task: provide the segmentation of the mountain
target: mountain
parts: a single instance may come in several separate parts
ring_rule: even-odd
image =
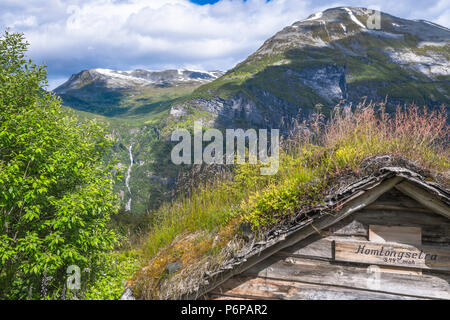
[[[70,79],[55,90],[58,94],[66,94],[75,93],[81,89],[86,89],[91,86],[113,90],[129,90],[147,87],[170,87],[189,84],[201,84],[215,79],[223,73],[219,71],[211,72],[183,70],[150,71],[146,70],[118,71],[107,69],[102,69],[98,69],[84,70],[77,74],[72,75]]]
[[[207,72],[203,71],[181,70],[150,71],[146,70],[118,71],[107,69],[92,69],[82,71],[71,76],[69,80],[53,91],[61,96],[66,104],[76,109],[106,116],[125,115],[140,106],[151,107],[151,104],[172,100],[191,91],[201,85],[216,79],[224,73],[219,71]],[[132,99],[139,95],[140,100]]]
[[[388,108],[393,108],[398,104],[414,102],[432,107],[450,103],[450,29],[423,20],[411,21],[380,12],[380,29],[370,29],[373,11],[364,8],[338,7],[314,14],[285,28],[263,43],[259,49],[226,73],[179,70],[157,71],[116,71],[101,69],[86,70],[74,75],[64,84],[55,90],[68,105],[84,116],[97,118],[107,121],[113,134],[118,140],[115,151],[126,173],[127,181],[116,187],[125,205],[130,205],[132,213],[138,214],[157,207],[164,201],[172,199],[177,183],[176,178],[181,169],[170,162],[171,145],[167,139],[174,127],[192,127],[192,120],[202,119],[206,125],[222,128],[244,127],[289,129],[289,123],[294,119],[305,119],[319,110],[327,116],[337,103],[355,103],[364,99],[388,102]]]
[[[380,29],[371,29],[373,11],[364,8],[338,7],[314,14],[285,28],[266,41],[258,50],[218,79],[197,89],[180,103],[172,105],[170,113],[174,121],[180,122],[199,111],[208,113],[204,120],[214,126],[225,127],[249,126],[278,128],[293,118],[306,118],[318,108],[326,114],[340,101],[357,102],[364,98],[375,101],[383,101],[387,98],[388,106],[414,102],[432,107],[450,103],[450,30],[446,28],[424,20],[415,21],[403,19],[380,12]]]

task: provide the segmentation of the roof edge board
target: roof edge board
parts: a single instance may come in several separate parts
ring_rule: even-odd
[[[412,183],[407,181],[403,181],[395,186],[396,189],[417,201],[425,207],[429,209],[450,219],[450,208],[436,197],[429,192],[417,186]]]

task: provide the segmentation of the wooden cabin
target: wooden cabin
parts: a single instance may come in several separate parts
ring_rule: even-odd
[[[450,203],[448,189],[437,183],[429,181],[418,173],[402,167],[382,168],[381,174],[356,181],[328,200],[328,207],[339,205],[339,210],[331,212],[321,208],[307,216],[311,217],[296,224],[269,239],[266,243],[258,245],[250,253],[216,275],[203,290],[200,297],[208,299],[450,299]]]

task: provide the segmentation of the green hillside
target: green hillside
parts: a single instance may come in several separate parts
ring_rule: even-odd
[[[170,200],[174,181],[173,177],[177,176],[177,169],[170,161],[170,146],[165,140],[161,141],[160,132],[166,125],[166,121],[169,116],[170,105],[179,98],[191,93],[199,84],[176,87],[162,88],[146,88],[123,94],[117,105],[104,100],[94,101],[89,104],[94,110],[98,110],[96,103],[102,103],[102,110],[117,109],[121,111],[113,111],[114,115],[105,115],[79,110],[70,98],[64,97],[65,108],[74,112],[80,119],[89,120],[95,119],[106,125],[111,136],[115,139],[116,143],[113,148],[121,166],[125,171],[130,165],[129,147],[132,146],[132,151],[134,158],[134,166],[131,172],[130,185],[131,195],[129,193],[125,185],[125,176],[114,188],[120,196],[123,208],[130,197],[132,197],[131,207],[133,215],[139,216],[150,210],[157,208],[164,201]],[[88,105],[84,101],[83,106]]]

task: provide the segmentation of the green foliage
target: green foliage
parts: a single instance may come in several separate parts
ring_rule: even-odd
[[[320,145],[313,145],[304,142],[304,137],[300,140],[299,147],[288,154],[283,154],[279,172],[280,178],[271,183],[265,188],[257,192],[242,202],[240,211],[244,220],[252,225],[254,230],[262,230],[276,225],[282,219],[290,215],[295,215],[301,208],[308,208],[320,204],[326,192],[327,187],[342,170],[352,170],[356,173],[361,162],[370,156],[387,154],[394,155],[400,155],[415,161],[425,168],[429,168],[438,172],[446,172],[450,166],[448,149],[446,145],[448,138],[448,128],[445,110],[429,112],[425,109],[421,110],[416,106],[412,105],[406,110],[398,109],[396,113],[391,116],[382,112],[378,114],[374,112],[375,106],[371,105],[365,108],[360,105],[353,113],[338,112],[333,120],[328,123]]]
[[[140,124],[146,121],[159,121],[167,116],[171,104],[179,98],[190,93],[200,85],[196,84],[188,84],[179,86],[163,88],[136,88],[116,90],[101,88],[95,85],[88,84],[74,92],[60,94],[64,103],[79,112],[78,113],[88,112],[90,118],[101,118],[121,123]]]
[[[46,87],[46,67],[36,65],[24,58],[27,48],[23,35],[6,32],[0,40],[0,254],[0,297],[20,299],[48,296],[54,297],[62,291],[66,277],[66,270],[69,265],[77,265],[81,268],[93,268],[100,254],[113,248],[116,237],[107,226],[111,215],[117,211],[117,200],[112,189],[115,178],[113,174],[115,167],[113,161],[105,159],[111,145],[104,128],[95,122],[81,123],[62,109],[60,99],[42,89]]]
[[[320,170],[316,171],[305,166],[293,172],[293,174],[270,184],[261,191],[256,192],[242,202],[240,210],[242,213],[242,219],[250,224],[254,230],[260,230],[274,225],[284,217],[295,214],[295,210],[305,206],[310,207],[319,204],[322,196],[323,186],[322,184],[323,180],[318,179]],[[281,169],[291,171],[289,167],[285,167]]]
[[[125,282],[130,278],[133,273],[137,271],[140,266],[140,260],[136,252],[119,252],[105,255],[101,261],[101,267],[97,274],[96,278],[89,284],[82,298],[86,300],[119,300],[123,292]]]
[[[145,245],[146,249],[146,255],[153,256],[158,250],[172,242],[176,236],[184,232],[193,232],[196,230],[215,230],[226,222],[230,215],[229,208],[239,200],[245,192],[239,193],[241,189],[236,185],[233,187],[229,185],[229,181],[213,183],[196,188],[188,197],[183,197],[171,204],[165,203],[153,214],[154,218],[152,228]],[[214,188],[214,192],[209,191]]]

